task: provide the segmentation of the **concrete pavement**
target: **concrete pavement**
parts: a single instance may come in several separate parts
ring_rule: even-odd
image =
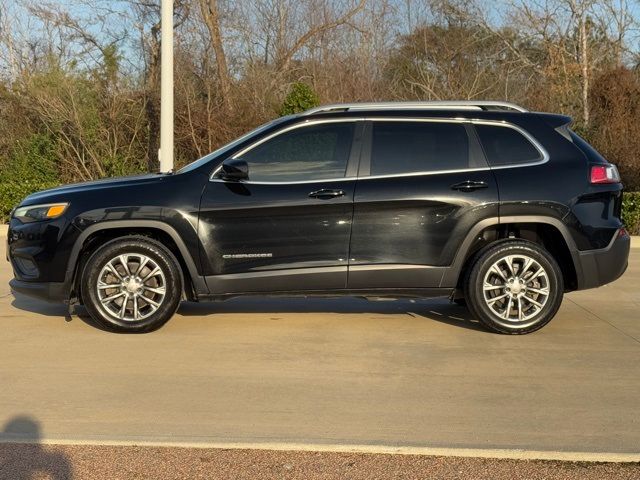
[[[496,335],[480,330],[464,309],[441,300],[372,303],[356,299],[239,299],[219,304],[184,304],[177,315],[160,331],[145,335],[117,335],[98,330],[76,317],[67,323],[63,306],[50,305],[10,294],[7,284],[11,274],[7,262],[0,260],[0,315],[2,346],[0,357],[0,441],[21,440],[157,443],[269,445],[314,445],[428,448],[492,449],[640,454],[640,312],[640,250],[634,248],[628,273],[609,287],[567,295],[558,316],[539,333],[518,337]],[[31,429],[1,427],[19,415],[31,420]]]

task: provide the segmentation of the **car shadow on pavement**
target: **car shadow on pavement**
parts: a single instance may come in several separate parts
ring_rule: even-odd
[[[342,314],[409,315],[415,318],[430,320],[460,328],[488,333],[471,314],[466,308],[453,304],[447,299],[406,299],[375,301],[354,297],[303,298],[299,297],[264,297],[257,296],[231,299],[223,302],[183,302],[177,311],[178,315],[186,317],[203,316],[222,314],[326,313],[338,315]],[[13,307],[25,311],[47,316],[56,317],[69,321],[78,318],[91,327],[110,332],[90,317],[83,306],[78,305],[73,308],[73,316],[69,315],[67,305],[55,304],[29,298],[19,294],[14,294]]]
[[[65,454],[53,447],[44,447],[40,444],[41,440],[41,429],[38,421],[28,416],[15,416],[7,421],[0,432],[0,480],[26,480],[32,478],[36,475],[43,475],[52,480],[70,480],[74,477],[71,463]]]
[[[21,310],[47,316],[65,317],[68,312],[68,309],[66,305],[55,303],[49,303],[44,301],[31,298],[14,292],[11,304],[14,307]]]
[[[342,314],[409,315],[415,318],[430,320],[457,327],[488,333],[466,308],[452,303],[447,299],[434,299],[418,300],[406,299],[375,301],[352,297],[311,298],[289,297],[260,297],[256,296],[231,299],[223,302],[183,302],[178,310],[178,314],[185,317],[221,314],[248,314],[329,313],[338,315]]]
[[[11,304],[14,308],[33,313],[50,317],[55,317],[70,323],[74,318],[78,318],[89,326],[105,331],[107,330],[91,318],[82,305],[76,305],[72,310],[73,314],[69,314],[69,309],[67,305],[55,303],[49,303],[41,300],[33,299],[17,293],[13,293],[14,298]]]

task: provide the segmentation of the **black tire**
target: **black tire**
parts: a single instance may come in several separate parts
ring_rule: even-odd
[[[179,265],[174,255],[161,243],[153,239],[142,236],[126,236],[107,242],[95,251],[87,261],[84,267],[81,280],[82,297],[86,308],[91,317],[102,327],[109,330],[126,333],[141,333],[156,330],[166,323],[173,315],[179,306],[182,295],[182,279]],[[100,275],[101,285],[105,285],[105,278],[113,288],[97,287]],[[106,271],[108,262],[112,261],[116,272]],[[114,311],[125,302],[122,318],[117,317],[121,313]],[[120,295],[120,298],[104,303],[112,295]],[[141,280],[153,272],[157,273],[145,282]],[[140,267],[146,257],[145,266]],[[129,291],[130,284],[135,291]],[[123,257],[126,261],[118,261]],[[125,282],[129,277],[133,280]],[[123,269],[126,262],[127,270]]]
[[[527,334],[542,328],[555,316],[562,302],[564,290],[563,277],[556,261],[547,250],[532,242],[521,240],[509,240],[487,247],[476,255],[467,271],[464,281],[464,294],[469,310],[486,328],[495,332],[507,334]],[[522,272],[528,264],[529,267],[520,278],[518,271]],[[485,291],[485,279],[488,286]]]

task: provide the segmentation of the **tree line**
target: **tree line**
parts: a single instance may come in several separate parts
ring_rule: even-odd
[[[279,115],[319,103],[390,100],[490,99],[512,101],[533,110],[563,113],[574,117],[574,128],[620,169],[627,189],[640,190],[640,58],[638,50],[638,4],[627,0],[328,0],[175,0],[175,142],[177,167],[193,161],[252,128]],[[30,0],[0,0],[0,205],[5,208],[33,190],[54,184],[157,170],[159,141],[160,0],[64,0],[53,2]]]

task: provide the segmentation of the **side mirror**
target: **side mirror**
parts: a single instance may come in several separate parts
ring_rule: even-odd
[[[249,177],[248,172],[249,169],[246,161],[239,159],[228,159],[223,162],[220,170],[217,176],[223,180],[234,181],[246,180]]]

